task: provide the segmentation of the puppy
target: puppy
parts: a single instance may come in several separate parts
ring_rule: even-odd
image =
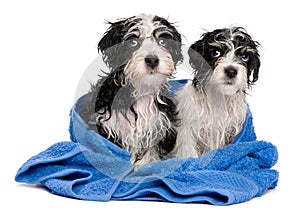
[[[102,76],[92,88],[86,99],[81,115],[88,122],[89,126],[100,134],[127,151],[131,152],[131,162],[135,165],[136,169],[149,162],[166,159],[174,147],[176,140],[176,131],[174,127],[178,126],[177,112],[174,100],[169,93],[168,79],[173,77],[177,64],[182,61],[183,57],[181,51],[181,36],[172,23],[161,17],[141,14],[141,15],[119,20],[113,23],[108,23],[111,25],[98,44],[98,49],[102,53],[103,59],[111,71],[106,76]]]
[[[178,131],[177,142],[174,150],[176,157],[184,158],[189,157],[197,157],[204,153],[221,147],[230,144],[239,133],[242,127],[246,117],[247,108],[246,99],[246,91],[252,84],[258,80],[260,61],[258,50],[259,43],[252,40],[251,36],[242,28],[238,27],[219,29],[203,34],[200,39],[190,46],[188,52],[190,59],[190,63],[194,71],[195,76],[192,81],[188,82],[176,95],[178,102],[178,107],[179,117],[182,121]]]

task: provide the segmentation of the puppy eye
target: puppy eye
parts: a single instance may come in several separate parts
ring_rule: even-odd
[[[242,61],[247,62],[249,59],[249,55],[246,53],[244,53],[241,57]]]
[[[212,57],[217,58],[221,56],[221,52],[218,50],[214,50],[212,53]]]
[[[160,46],[161,45],[162,46],[166,46],[166,40],[161,38],[160,38],[158,42]]]
[[[134,35],[129,36],[126,40],[125,38],[126,44],[130,47],[135,47],[139,45],[138,37]]]
[[[130,39],[129,41],[129,45],[132,47],[136,47],[138,45],[138,41],[135,39]]]

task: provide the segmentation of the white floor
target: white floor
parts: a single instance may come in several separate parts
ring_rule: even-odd
[[[160,1],[153,0],[149,1],[85,1],[81,3],[73,1],[26,1],[0,2],[1,33],[0,38],[0,95],[1,105],[0,124],[1,128],[0,181],[1,219],[111,219],[189,219],[257,219],[288,218],[299,219],[299,204],[298,199],[300,195],[297,181],[299,162],[299,81],[300,77],[299,66],[299,30],[297,22],[300,18],[295,1],[262,3],[257,0],[249,2],[241,1],[208,1],[197,5],[188,2]],[[131,16],[141,12],[156,14],[164,17],[168,17],[178,25],[178,29],[185,35],[184,41],[187,46],[197,39],[205,29],[209,30],[230,25],[244,26],[253,37],[262,44],[261,53],[262,64],[259,79],[248,97],[253,116],[257,135],[260,140],[267,140],[279,147],[279,161],[275,167],[280,171],[280,180],[277,188],[260,197],[245,203],[226,207],[195,204],[178,204],[155,202],[110,202],[106,203],[75,200],[54,195],[39,186],[32,186],[16,183],[14,177],[18,168],[30,157],[44,150],[54,143],[69,139],[68,130],[68,113],[73,103],[79,81],[86,69],[97,56],[97,43],[108,26],[104,24],[104,19],[113,21],[119,18]]]

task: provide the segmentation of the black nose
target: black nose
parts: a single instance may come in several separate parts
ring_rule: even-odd
[[[157,66],[158,66],[159,62],[159,60],[157,56],[155,55],[149,55],[145,57],[145,62],[147,66],[153,69]]]
[[[233,67],[226,67],[228,68],[224,68],[226,69],[224,70],[228,78],[231,78],[229,79],[236,77],[237,73],[237,69]]]

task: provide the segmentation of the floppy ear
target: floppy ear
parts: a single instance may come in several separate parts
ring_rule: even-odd
[[[189,58],[189,62],[192,68],[195,70],[195,74],[198,75],[202,75],[209,72],[211,69],[211,68],[207,60],[206,59],[206,53],[208,45],[207,40],[207,34],[204,34],[200,39],[193,44],[192,44],[188,50]]]
[[[242,32],[244,36],[244,41],[245,39],[246,43],[251,50],[250,55],[250,59],[248,65],[248,75],[247,73],[248,79],[248,85],[253,85],[258,79],[260,64],[260,58],[259,51],[260,43],[256,41],[253,40],[250,35],[246,33],[244,29],[240,28],[238,29],[242,29]],[[252,75],[252,79],[251,77]]]
[[[249,68],[248,77],[248,84],[251,85],[255,83],[258,79],[260,64],[260,57],[258,53],[256,52],[253,56],[251,64]],[[250,79],[250,78],[252,74],[252,79]]]
[[[107,23],[111,25],[108,29],[104,34],[102,38],[98,44],[98,53],[102,53],[104,61],[108,66],[112,67],[116,66],[114,64],[114,60],[118,55],[118,49],[117,45],[122,42],[124,36],[126,32],[125,23],[126,23],[128,19],[124,19],[113,23],[114,22],[109,22]]]
[[[189,58],[189,62],[193,69],[199,69],[201,66],[201,59],[198,59],[203,55],[204,47],[204,42],[201,40],[199,40],[197,41],[189,47],[188,52]]]
[[[169,40],[170,46],[169,48],[168,46],[169,51],[171,52],[173,61],[174,61],[175,65],[177,65],[183,61],[183,56],[181,46],[182,48],[182,42],[180,33],[178,32],[174,26],[170,24],[169,28],[172,30],[173,36],[174,37]]]
[[[124,34],[124,32],[125,22],[129,19],[125,19],[112,23],[114,22],[106,22],[110,25],[111,25],[108,29],[104,34],[102,38],[98,44],[98,52],[102,52],[111,47],[121,42],[123,38]]]

